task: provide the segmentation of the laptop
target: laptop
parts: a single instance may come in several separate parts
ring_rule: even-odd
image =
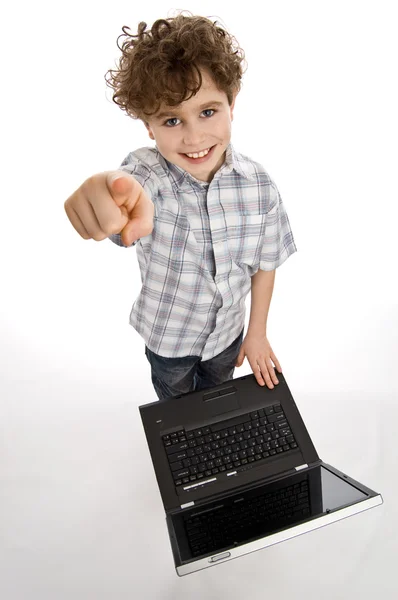
[[[383,503],[381,495],[321,460],[318,455],[292,396],[283,374],[278,372],[279,383],[272,389],[258,384],[253,374],[230,380],[220,385],[139,406],[140,413],[166,515],[166,521],[177,575],[181,576],[222,563],[321,527]]]

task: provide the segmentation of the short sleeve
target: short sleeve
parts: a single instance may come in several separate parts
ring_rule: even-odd
[[[122,162],[118,169],[134,176],[134,177],[141,185],[150,198],[153,198],[155,194],[155,184],[152,175],[153,175],[151,169],[134,157],[133,153],[129,153],[125,159]],[[125,246],[121,238],[121,234],[110,234],[109,239],[115,244],[122,247],[132,247],[138,243],[139,239],[134,241],[130,246]]]
[[[271,271],[282,265],[290,255],[296,252],[297,250],[287,214],[278,190],[272,182],[269,189],[270,194],[269,209],[266,215],[266,219],[265,228],[260,257],[259,270]]]

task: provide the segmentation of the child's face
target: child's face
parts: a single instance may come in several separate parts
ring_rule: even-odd
[[[169,107],[162,105],[157,113],[145,123],[151,139],[156,141],[159,152],[170,162],[179,166],[199,180],[209,182],[224,162],[226,148],[230,141],[235,98],[230,107],[226,93],[218,89],[210,75],[202,70],[202,85],[198,93],[177,107]],[[187,157],[185,153],[196,153],[211,148],[209,154],[203,158],[191,159]]]

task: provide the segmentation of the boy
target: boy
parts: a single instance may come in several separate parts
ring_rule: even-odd
[[[258,383],[273,388],[278,382],[273,365],[282,370],[266,336],[266,324],[276,270],[296,249],[289,222],[276,186],[261,165],[235,151],[230,141],[235,99],[240,89],[244,54],[230,34],[205,17],[179,15],[174,18],[156,21],[149,32],[145,23],[139,23],[137,36],[126,33],[118,70],[109,72],[114,101],[133,118],[142,120],[156,146],[137,150],[126,156],[118,170],[91,176],[65,203],[65,210],[73,226],[84,239],[110,239],[122,247],[136,245],[143,287],[131,310],[130,322],[146,342],[145,352],[151,367],[152,382],[159,399],[219,384],[233,378],[234,369],[247,357]],[[244,340],[245,298],[251,290],[251,310],[248,330]]]

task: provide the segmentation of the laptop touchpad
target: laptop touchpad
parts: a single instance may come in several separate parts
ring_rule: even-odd
[[[206,408],[209,416],[214,416],[238,409],[240,406],[236,392],[236,388],[233,386],[228,386],[217,391],[215,391],[204,394],[203,399],[206,404]]]

